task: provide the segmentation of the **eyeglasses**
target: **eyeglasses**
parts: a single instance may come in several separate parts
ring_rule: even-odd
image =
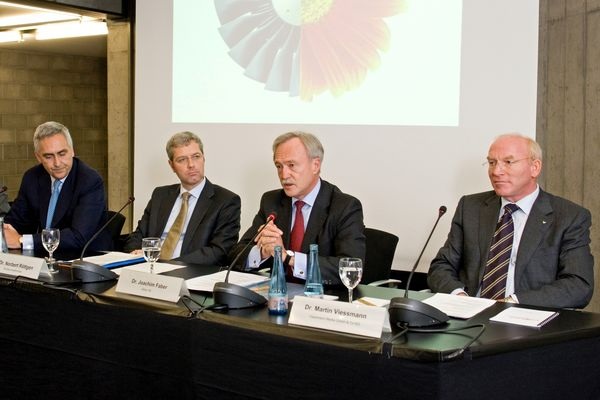
[[[507,170],[511,169],[513,165],[514,165],[521,161],[531,159],[528,157],[524,158],[515,160],[503,160],[489,159],[482,164],[482,165],[486,166],[486,164],[489,169],[493,169],[496,168],[499,164],[503,169]]]
[[[203,156],[199,153],[188,156],[184,156],[176,158],[173,160],[176,164],[183,165],[187,163],[189,159],[193,162],[197,162],[201,160]]]

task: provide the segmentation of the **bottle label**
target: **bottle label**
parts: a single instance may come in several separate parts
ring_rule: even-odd
[[[270,312],[284,313],[287,312],[288,308],[288,299],[287,295],[283,296],[270,296],[268,302],[268,307]]]

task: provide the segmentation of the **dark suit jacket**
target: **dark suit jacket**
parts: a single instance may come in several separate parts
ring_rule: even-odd
[[[228,252],[237,241],[239,236],[241,201],[238,195],[222,187],[213,184],[207,179],[204,187],[194,209],[186,231],[181,250],[181,255],[176,259],[185,262],[206,265],[226,265]],[[129,251],[141,248],[141,242],[143,237],[160,237],[163,233],[173,206],[180,193],[180,184],[156,187],[142,217],[138,223],[137,229],[131,234],[125,245],[125,250]]]
[[[63,184],[53,218],[52,226],[59,229],[61,234],[60,243],[57,251],[75,253],[80,252],[86,243],[97,231],[105,221],[106,213],[106,202],[103,181],[97,172],[75,157],[72,168]],[[4,220],[9,223],[21,234],[33,234],[34,244],[34,252],[43,251],[40,232],[45,226],[51,192],[51,178],[41,164],[25,171],[17,197]],[[108,232],[103,231],[87,249],[94,250],[112,250],[112,241]]]
[[[594,283],[593,270],[593,257],[590,252],[590,240],[589,233],[591,218],[589,211],[569,201],[540,190],[527,221],[520,241],[515,268],[515,293],[520,303],[561,308],[586,306],[592,296]],[[481,283],[495,226],[499,215],[501,200],[493,191],[463,197],[459,202],[446,243],[439,251],[431,264],[428,276],[429,287],[435,292],[450,292],[464,286],[467,293],[472,296],[476,295]]]
[[[327,284],[341,284],[338,271],[338,265],[340,257],[358,257],[364,260],[365,254],[365,242],[362,206],[359,200],[347,194],[343,193],[334,185],[322,180],[320,189],[312,209],[301,248],[301,252],[309,254],[309,244],[319,244],[319,261],[323,282]],[[246,232],[230,254],[230,258],[234,258],[246,244],[250,242],[261,225],[265,223],[268,215],[272,212],[277,212],[277,217],[275,223],[283,232],[283,241],[285,249],[289,248],[292,214],[292,199],[286,195],[282,189],[267,192],[262,196],[259,210],[253,221],[252,225]],[[235,267],[242,269],[250,249],[247,249]],[[272,266],[272,258],[260,265],[266,267]]]

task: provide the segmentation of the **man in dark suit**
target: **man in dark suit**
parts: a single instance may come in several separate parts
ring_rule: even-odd
[[[47,122],[38,126],[34,134],[34,147],[35,155],[40,164],[25,172],[17,197],[5,219],[5,234],[9,248],[32,249],[36,252],[43,250],[40,233],[43,228],[50,227],[60,229],[60,244],[57,250],[77,254],[97,231],[105,221],[106,203],[103,182],[98,173],[74,156],[73,143],[68,128],[58,122]],[[108,232],[103,232],[89,246],[89,250],[110,250],[113,246]],[[50,202],[55,202],[54,212],[49,212],[52,208]],[[54,192],[58,197],[51,199]]]
[[[186,262],[207,265],[226,265],[228,252],[237,241],[239,236],[241,202],[238,195],[222,187],[212,184],[204,175],[205,160],[202,142],[199,137],[190,132],[181,132],[172,136],[166,146],[170,166],[179,179],[181,184],[158,187],[154,190],[136,230],[131,234],[125,245],[125,250],[141,253],[142,237],[160,237],[164,239],[161,259],[175,259]],[[177,228],[177,218],[181,214],[181,229]]]
[[[277,137],[273,144],[273,159],[283,189],[266,192],[262,197],[259,210],[251,226],[230,254],[231,258],[235,257],[245,245],[249,243],[271,213],[276,213],[276,221],[268,223],[256,240],[256,245],[240,257],[241,264],[235,266],[239,269],[248,269],[271,266],[276,244],[282,247],[285,266],[290,280],[305,280],[307,265],[307,256],[310,244],[319,244],[319,261],[323,282],[327,284],[339,284],[338,264],[340,257],[358,257],[364,260],[365,252],[365,242],[362,206],[359,200],[342,192],[335,186],[319,178],[324,151],[320,141],[312,134],[301,132],[290,132]],[[296,220],[301,220],[303,234],[297,244],[293,244],[293,232]],[[298,208],[298,201],[302,201],[302,205]]]
[[[506,260],[507,270],[493,281],[503,283],[498,300],[540,306],[564,308],[573,307],[578,308],[585,307],[591,299],[594,284],[593,269],[594,261],[590,251],[590,236],[591,216],[589,211],[567,200],[550,194],[540,189],[536,181],[542,169],[542,156],[540,146],[533,140],[518,134],[506,134],[497,138],[490,147],[487,159],[489,177],[494,191],[465,196],[459,202],[447,240],[432,262],[428,275],[428,283],[432,291],[474,296],[490,297],[485,280],[494,273],[490,267],[495,261],[488,255],[492,252],[498,258],[496,249],[502,246],[496,238],[505,227],[511,225]],[[506,204],[514,209],[501,228],[494,230]]]

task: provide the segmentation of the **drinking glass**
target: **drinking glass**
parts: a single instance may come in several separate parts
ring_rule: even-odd
[[[362,277],[363,268],[362,264],[362,260],[359,258],[341,258],[339,264],[339,274],[342,282],[348,289],[348,294],[349,302],[352,303],[353,299],[353,290],[359,283]]]
[[[43,228],[41,236],[43,247],[48,251],[49,255],[47,259],[48,268],[50,273],[54,273],[58,272],[56,265],[56,261],[53,257],[53,253],[59,245],[60,241],[60,230],[55,228],[49,228],[44,230]]]
[[[157,237],[142,238],[142,249],[145,260],[150,263],[150,273],[154,273],[154,264],[158,259],[160,255],[161,249],[161,239]]]

